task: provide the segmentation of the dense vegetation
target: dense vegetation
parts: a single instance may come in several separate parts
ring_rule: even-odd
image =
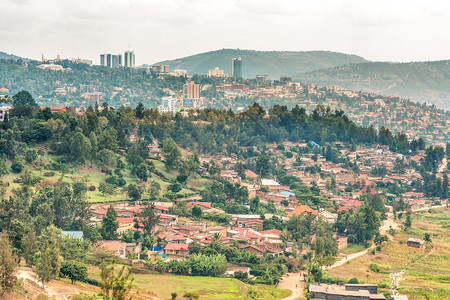
[[[296,79],[321,85],[337,85],[353,91],[358,91],[360,90],[373,92],[385,95],[397,95],[401,97],[428,103],[432,103],[439,107],[449,109],[450,85],[450,61],[446,60],[442,61],[403,63],[396,63],[374,62],[358,64],[354,64],[310,72],[296,76]]]

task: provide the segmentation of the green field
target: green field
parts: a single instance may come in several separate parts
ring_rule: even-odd
[[[363,249],[364,251],[364,245],[358,244],[353,244],[348,247],[344,249],[341,249],[340,252],[346,254],[350,254],[362,251]]]
[[[146,299],[146,295],[151,295],[156,296],[162,299],[171,299],[171,293],[175,292],[179,295],[177,299],[181,299],[184,293],[188,291],[198,293],[201,299],[281,299],[291,294],[291,291],[279,289],[271,286],[263,285],[248,285],[236,279],[230,278],[204,277],[190,276],[185,276],[166,274],[156,274],[144,272],[144,274],[136,274],[134,277],[134,291],[136,299]],[[89,268],[90,277],[99,279],[99,272],[94,268]]]
[[[450,231],[448,227],[450,219],[450,209],[436,209],[431,212],[421,212],[412,215],[412,227],[407,231],[399,230],[392,241],[386,242],[384,247],[374,255],[367,254],[339,267],[329,270],[330,276],[341,278],[345,280],[355,277],[361,282],[377,283],[382,293],[390,291],[391,281],[389,277],[390,273],[401,273],[402,278],[399,284],[398,293],[408,295],[409,299],[450,299]],[[432,243],[428,243],[425,247],[420,249],[409,247],[405,243],[410,237],[423,239],[425,232],[430,234]],[[380,269],[379,274],[370,269],[370,264],[376,264]]]

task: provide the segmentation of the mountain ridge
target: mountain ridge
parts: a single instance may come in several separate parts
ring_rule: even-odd
[[[187,70],[189,74],[208,74],[208,70],[218,67],[224,70],[226,74],[231,74],[231,59],[237,57],[242,57],[243,61],[243,78],[253,78],[257,75],[267,75],[271,78],[275,79],[281,76],[293,76],[301,73],[353,63],[358,63],[367,62],[367,60],[357,55],[328,51],[266,51],[235,49],[221,49],[212,51],[201,53],[172,60],[164,60],[155,64],[162,64],[169,65],[171,70],[176,69],[183,69]]]
[[[325,69],[299,74],[293,77],[295,80],[322,85],[334,85],[355,91],[363,91],[372,92],[383,95],[394,95],[416,101],[432,103],[442,108],[450,109],[450,60],[441,60],[439,61],[411,62],[402,63],[380,62],[372,62],[357,64],[352,64]]]

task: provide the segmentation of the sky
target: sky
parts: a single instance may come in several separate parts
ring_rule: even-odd
[[[54,58],[58,53],[64,58],[80,57],[93,60],[98,65],[100,53],[122,53],[128,49],[135,50],[137,66],[224,48],[233,48],[257,50],[285,50],[294,51],[327,50],[359,55],[369,60],[405,62],[450,59],[450,1],[381,0],[169,0],[0,0],[0,51],[40,60],[42,53],[47,58]]]

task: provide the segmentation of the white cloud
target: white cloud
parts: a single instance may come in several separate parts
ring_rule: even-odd
[[[2,3],[0,9],[0,50],[38,59],[42,53],[51,58],[59,53],[64,57],[80,56],[98,61],[98,54],[105,52],[121,53],[129,47],[135,50],[138,64],[149,63],[221,48],[239,48],[263,50],[329,50],[357,54],[369,59],[398,61],[447,59],[450,48],[450,2],[445,1],[371,0],[308,0],[304,1],[288,0],[140,0],[42,0],[38,1],[10,0]]]

